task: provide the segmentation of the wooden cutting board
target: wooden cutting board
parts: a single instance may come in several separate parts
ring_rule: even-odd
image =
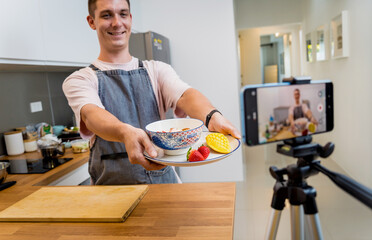
[[[93,186],[59,187],[43,187],[25,198],[17,202],[0,213],[0,221],[16,221],[39,222],[123,222],[129,215],[144,196],[148,190],[148,185],[127,185],[125,186]]]

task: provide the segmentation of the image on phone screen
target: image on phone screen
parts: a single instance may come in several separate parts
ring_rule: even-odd
[[[257,87],[249,87],[245,89],[244,106],[245,104],[245,135],[248,145],[256,145],[304,136],[312,134],[327,132],[333,129],[333,112],[332,83],[328,83],[315,83],[309,84],[261,86]]]

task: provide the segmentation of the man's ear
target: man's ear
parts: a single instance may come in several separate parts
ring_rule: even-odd
[[[94,30],[96,30],[96,27],[94,22],[94,18],[90,15],[87,16],[87,21],[90,27]]]

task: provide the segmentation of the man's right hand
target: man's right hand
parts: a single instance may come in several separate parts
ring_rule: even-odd
[[[133,164],[140,164],[148,171],[161,169],[167,166],[155,163],[148,160],[144,157],[143,152],[146,151],[151,157],[156,158],[157,153],[148,135],[143,130],[124,123],[119,120],[113,115],[107,111],[93,104],[87,104],[81,108],[81,119],[85,124],[88,129],[105,140],[110,141],[120,142],[124,143],[129,157],[129,161]]]
[[[145,169],[149,171],[154,170],[158,170],[167,166],[159,164],[154,162],[147,160],[144,156],[143,152],[146,151],[149,155],[149,156],[153,158],[157,157],[157,152],[149,137],[144,130],[128,125],[125,125],[125,135],[123,141],[125,145],[126,150],[128,154],[129,160],[132,164],[138,164],[142,165]]]

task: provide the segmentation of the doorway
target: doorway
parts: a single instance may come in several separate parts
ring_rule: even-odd
[[[261,67],[262,77],[263,83],[274,83],[281,82],[285,76],[291,76],[291,57],[290,59],[291,51],[291,36],[290,32],[285,34],[281,34],[260,35],[260,51]]]
[[[294,23],[285,25],[246,29],[239,30],[239,52],[241,71],[241,85],[243,86],[253,84],[258,84],[274,82],[282,82],[283,78],[302,75],[302,65],[303,63],[300,50],[301,30],[301,23]],[[266,68],[266,75],[265,72],[265,66]]]

